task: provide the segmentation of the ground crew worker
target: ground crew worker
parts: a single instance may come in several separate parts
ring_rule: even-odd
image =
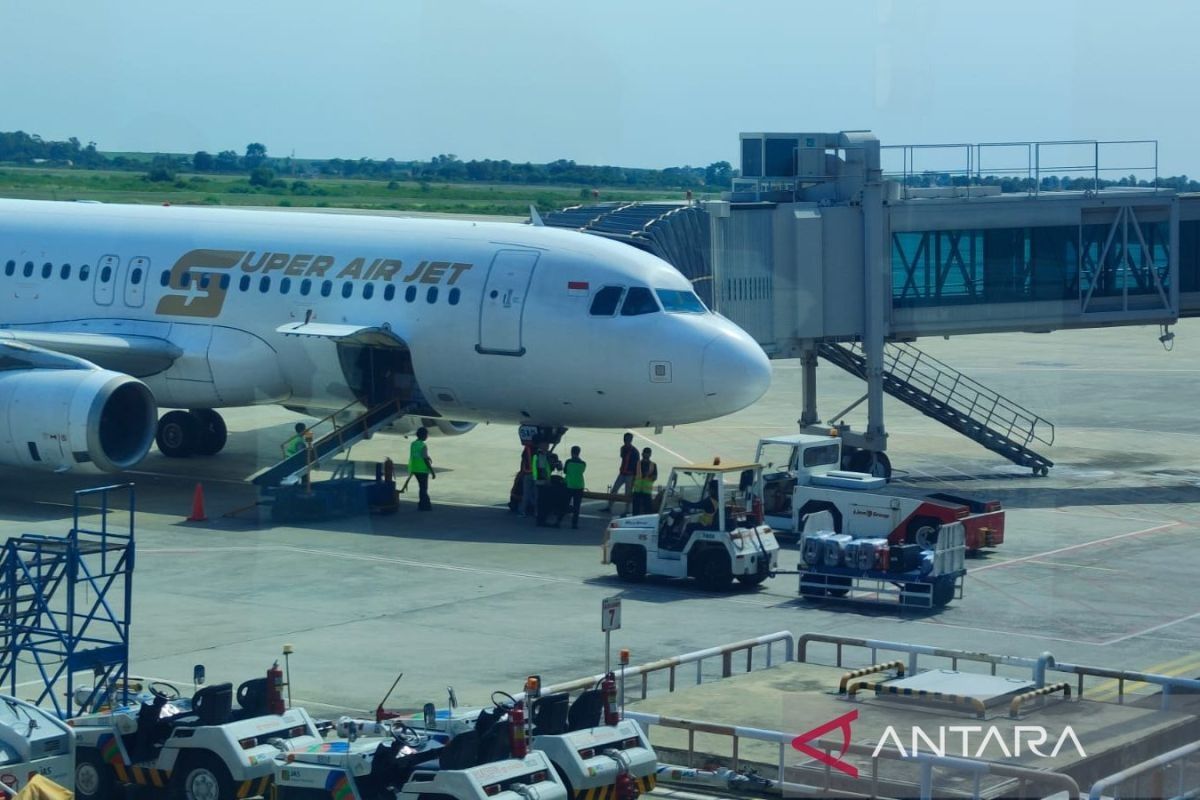
[[[584,475],[587,463],[580,458],[581,450],[580,446],[572,446],[570,452],[570,457],[564,464],[564,473],[572,517],[572,528],[577,529],[583,494],[585,487]]]
[[[520,508],[524,516],[532,516],[536,511],[534,482],[532,475],[532,466],[534,458],[534,447],[531,443],[523,447],[520,464],[521,484],[521,501]]]
[[[638,450],[632,443],[634,434],[627,432],[623,438],[623,445],[620,450],[620,465],[618,478],[614,482],[611,489],[613,495],[619,494],[623,488],[626,493],[630,492],[638,460]],[[612,513],[612,501],[604,511]],[[629,510],[627,503],[625,511]]]
[[[642,456],[635,469],[635,474],[632,485],[633,511],[634,515],[651,513],[653,488],[658,477],[657,466],[651,459],[652,452],[651,448],[647,447],[642,450]]]
[[[545,510],[543,506],[543,490],[549,483],[551,472],[551,463],[547,453],[545,444],[539,443],[534,450],[531,460],[531,478],[534,510],[537,526],[545,525]]]
[[[285,443],[284,448],[285,455],[289,457],[303,450],[305,446],[305,439],[304,435],[306,430],[305,424],[301,422],[296,422],[294,428],[295,434]]]
[[[436,477],[426,443],[428,436],[428,430],[422,426],[416,433],[416,439],[410,444],[410,454],[408,468],[410,475],[416,478],[419,489],[419,496],[418,511],[432,511],[428,488],[428,482],[431,477]]]

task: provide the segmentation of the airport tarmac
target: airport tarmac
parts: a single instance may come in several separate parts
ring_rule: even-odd
[[[889,453],[900,481],[918,487],[1002,500],[1008,512],[1006,543],[968,564],[964,598],[935,613],[900,612],[896,606],[818,605],[796,597],[796,576],[779,576],[758,589],[713,596],[682,580],[623,585],[600,559],[600,538],[609,517],[587,502],[580,530],[543,528],[506,512],[506,502],[520,447],[513,426],[483,426],[459,438],[430,438],[429,449],[440,476],[431,484],[434,513],[417,514],[413,484],[397,513],[288,527],[272,525],[245,477],[274,461],[298,416],[274,407],[228,410],[229,444],[219,457],[172,460],[153,451],[137,471],[107,479],[0,470],[0,534],[67,532],[72,489],[125,480],[136,482],[138,547],[133,597],[131,672],[189,687],[193,664],[205,663],[210,681],[241,681],[263,673],[288,642],[296,649],[290,661],[293,697],[320,715],[373,708],[399,672],[405,675],[389,704],[409,707],[444,698],[444,686],[454,685],[463,704],[484,704],[493,688],[517,691],[525,674],[540,673],[548,684],[596,673],[603,667],[600,600],[613,594],[623,598],[623,628],[612,637],[638,664],[774,631],[823,632],[1035,657],[1047,649],[1062,661],[1200,676],[1200,553],[1200,423],[1191,404],[1200,392],[1200,321],[1177,325],[1174,352],[1164,352],[1152,327],[920,340],[916,345],[1056,424],[1055,445],[1043,452],[1057,463],[1047,478],[1037,478],[888,397]],[[663,474],[677,462],[752,458],[758,436],[794,432],[801,402],[799,362],[779,361],[769,395],[744,412],[712,422],[637,433],[636,445],[652,447]],[[561,446],[582,445],[590,488],[605,488],[616,474],[620,431],[572,430]],[[819,372],[821,413],[832,414],[860,397],[864,384],[822,361]],[[380,434],[352,450],[361,474],[386,456],[405,462],[409,440]],[[203,483],[208,522],[186,523],[197,481]],[[781,554],[782,567],[795,567],[794,546]]]

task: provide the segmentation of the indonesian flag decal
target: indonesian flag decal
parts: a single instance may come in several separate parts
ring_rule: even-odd
[[[567,285],[568,294],[572,296],[586,296],[589,292],[589,282],[585,281],[569,281]]]

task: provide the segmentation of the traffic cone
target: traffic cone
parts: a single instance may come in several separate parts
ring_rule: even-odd
[[[193,503],[191,515],[186,520],[190,522],[202,522],[207,520],[204,508],[204,494],[202,484],[198,482],[194,492]]]

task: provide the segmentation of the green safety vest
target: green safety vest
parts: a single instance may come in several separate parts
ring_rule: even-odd
[[[410,455],[408,465],[408,470],[410,474],[426,474],[430,471],[426,457],[426,443],[416,438],[410,445]]]
[[[581,490],[585,488],[584,477],[584,473],[586,469],[586,462],[580,459],[576,459],[572,458],[567,460],[564,465],[565,484],[568,489],[574,489]]]
[[[654,481],[657,479],[657,466],[652,462],[650,462],[649,472],[646,472],[645,462],[639,460],[635,473],[632,489],[633,493],[640,493],[649,494],[653,492]]]

